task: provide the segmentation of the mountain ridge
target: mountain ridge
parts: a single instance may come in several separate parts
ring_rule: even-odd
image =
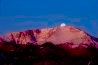
[[[0,62],[4,61],[5,62],[0,65],[11,65],[9,64],[16,65],[21,65],[22,62],[22,65],[54,65],[98,65],[98,38],[94,37],[90,35],[84,31],[73,26],[70,26],[63,24],[60,26],[58,26],[51,28],[37,29],[27,30],[20,32],[15,32],[7,33],[4,37],[0,37],[0,54],[1,52],[0,58],[1,58]]]
[[[73,43],[74,46],[72,47],[76,47],[82,44],[82,45],[86,47],[86,45],[95,45],[96,49],[98,45],[98,38],[96,38],[90,35],[84,31],[80,29],[73,26],[63,25],[65,24],[61,25],[51,28],[36,29],[35,29],[23,31],[24,32],[15,32],[7,33],[4,37],[3,39],[8,42],[14,41],[16,44],[25,44],[30,43],[40,45],[46,42],[51,42],[55,44],[61,44],[69,42],[67,43]]]

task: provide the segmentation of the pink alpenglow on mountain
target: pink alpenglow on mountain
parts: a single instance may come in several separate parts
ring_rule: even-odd
[[[72,55],[77,55],[75,56],[79,55],[83,55],[82,56],[86,54],[90,54],[87,49],[87,48],[91,47],[94,48],[98,48],[98,41],[97,41],[98,39],[94,37],[91,36],[82,30],[79,29],[73,26],[69,26],[64,24],[60,24],[62,25],[56,27],[50,28],[38,29],[28,30],[21,32],[15,32],[7,33],[4,38],[7,42],[11,42],[12,41],[16,43],[17,44],[26,44],[31,43],[37,45],[42,45],[47,42],[50,42],[54,44],[55,45],[59,45],[59,47],[63,48],[68,51],[68,53]]]
[[[55,44],[56,45],[60,44],[64,44],[73,43],[69,46],[72,48],[74,48],[80,46],[86,47],[91,46],[91,45],[96,47],[98,42],[96,42],[93,38],[92,40],[92,36],[89,35],[85,32],[79,29],[74,27],[75,26],[66,26],[63,24],[60,26],[59,26],[52,28],[38,29],[33,30],[29,30],[22,32],[13,32],[6,34],[5,39],[5,40],[11,42],[9,41],[13,41],[19,44],[25,44],[29,43],[36,44],[40,45],[46,42],[51,42]]]
[[[20,32],[14,32],[6,34],[5,39],[5,40],[9,42],[13,41],[19,44],[23,44],[32,43],[36,43],[36,40],[33,30],[26,30],[28,31]]]
[[[15,44],[25,44],[30,43],[38,45],[41,45],[45,43],[46,42],[50,42],[54,44],[55,45],[60,45],[64,47],[65,49],[69,49],[73,48],[71,49],[81,48],[79,49],[84,48],[92,47],[96,48],[98,47],[98,43],[97,38],[95,41],[94,37],[91,36],[82,30],[79,29],[73,26],[68,26],[64,24],[60,24],[62,25],[52,28],[37,29],[32,30],[28,30],[21,32],[13,32],[6,34],[5,39],[5,40],[9,42],[13,41],[17,43]],[[78,49],[77,49],[77,53],[78,51]],[[82,51],[84,50],[82,50],[80,50]]]
[[[0,55],[1,61],[0,59],[1,63],[3,59],[3,61],[6,61],[0,65],[4,65],[6,63],[6,65],[9,65],[9,63],[12,63],[12,65],[44,65],[98,65],[98,38],[94,37],[90,35],[84,31],[73,26],[69,26],[63,23],[61,25],[51,28],[36,29],[28,30],[21,32],[15,32],[7,33],[2,39],[0,36],[0,51],[2,54]]]

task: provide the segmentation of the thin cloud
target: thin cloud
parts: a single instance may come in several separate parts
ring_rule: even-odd
[[[15,18],[48,18],[48,16],[15,16]]]
[[[39,27],[46,27],[47,26],[48,28],[48,23],[46,22],[41,21],[37,22],[33,21],[26,21],[24,22],[19,22],[15,25],[18,26],[23,27],[28,26],[37,27],[41,28]]]

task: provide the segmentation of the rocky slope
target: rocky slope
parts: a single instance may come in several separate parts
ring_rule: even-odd
[[[96,41],[95,38],[89,35],[84,31],[77,28],[73,26],[59,26],[52,28],[38,29],[28,30],[21,32],[15,32],[7,33],[4,38],[5,40],[9,42],[13,41],[17,43],[18,44],[25,44],[30,43],[40,45],[46,42],[51,42],[58,45],[58,44],[71,43],[72,43],[71,46],[72,48],[77,47],[81,45],[85,47],[89,46],[93,46],[97,47],[98,46],[98,42],[96,38]]]
[[[50,42],[54,44],[54,45],[58,45],[59,47],[64,49],[68,51],[68,53],[72,55],[77,55],[75,56],[80,55],[84,55],[85,57],[85,54],[88,54],[89,56],[90,52],[89,53],[88,48],[96,48],[97,50],[98,46],[98,39],[90,35],[84,31],[77,28],[73,26],[69,26],[62,24],[64,25],[60,25],[56,27],[50,28],[38,29],[28,30],[21,32],[14,32],[8,33],[4,36],[4,40],[8,42],[15,42],[17,44],[25,44],[23,45],[30,43],[37,45],[42,45],[47,42]]]

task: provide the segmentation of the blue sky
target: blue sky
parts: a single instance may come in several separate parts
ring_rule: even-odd
[[[37,28],[52,27],[58,25],[63,22],[69,25],[73,25],[82,29],[86,31],[90,34],[94,36],[98,37],[98,29],[97,24],[98,26],[98,0],[0,0],[0,34],[4,34],[8,32],[16,31],[20,31],[28,29]]]

